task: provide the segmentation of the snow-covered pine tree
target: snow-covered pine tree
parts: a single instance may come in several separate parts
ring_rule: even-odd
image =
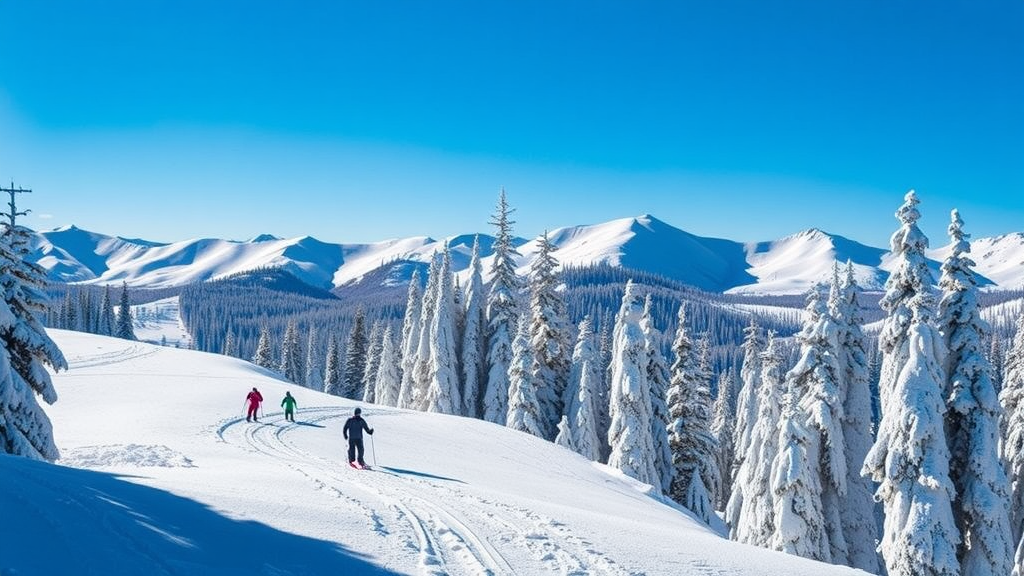
[[[661,479],[654,466],[654,446],[651,434],[651,412],[650,385],[647,379],[646,368],[648,363],[645,340],[640,323],[643,312],[643,301],[631,279],[626,285],[620,309],[617,315],[613,336],[610,384],[610,413],[611,421],[608,434],[610,448],[609,465],[642,482],[659,487]]]
[[[1002,377],[1004,370],[1004,356],[1002,348],[1002,340],[998,334],[994,333],[990,337],[989,352],[989,359],[993,369],[992,374],[992,381],[997,393],[1002,390]]]
[[[100,310],[98,335],[113,336],[116,324],[116,319],[110,287],[109,284],[104,287],[104,291]]]
[[[771,548],[791,554],[823,561],[831,561],[830,551],[820,497],[821,491],[818,459],[812,432],[804,425],[804,409],[797,404],[807,395],[800,390],[801,386],[799,377],[787,377],[787,392],[779,425],[778,440],[779,450],[773,461],[770,478],[775,512]]]
[[[751,316],[750,323],[744,331],[744,339],[742,347],[744,354],[740,372],[741,385],[736,404],[736,422],[733,441],[735,458],[730,471],[722,471],[732,476],[732,489],[726,509],[726,521],[730,528],[730,537],[742,542],[755,543],[748,538],[740,538],[737,533],[737,529],[744,524],[740,518],[744,504],[746,483],[738,480],[737,476],[747,454],[759,404],[758,397],[760,386],[761,364],[761,353],[765,350],[760,329],[755,318]],[[764,546],[767,542],[758,544]]]
[[[269,327],[263,326],[261,329],[256,351],[253,357],[252,362],[258,366],[272,370],[276,368],[272,353],[272,349],[270,339]]]
[[[342,397],[361,400],[363,392],[363,376],[365,371],[368,343],[368,338],[365,323],[365,311],[360,307],[355,314],[346,347],[345,363],[342,375]]]
[[[846,441],[847,497],[840,500],[840,513],[847,545],[849,565],[871,573],[879,573],[878,555],[875,545],[878,535],[875,510],[876,505],[873,499],[874,487],[868,478],[861,476],[860,470],[873,441],[869,356],[866,339],[861,329],[864,320],[859,301],[861,291],[855,279],[852,262],[848,261],[844,280],[839,287],[839,297],[834,300],[830,297],[830,313],[840,327],[840,362],[843,369],[842,380],[845,391],[843,433]]]
[[[300,361],[301,357],[301,348],[299,340],[297,322],[293,319],[289,319],[282,344],[280,359],[281,358],[278,370],[287,380],[293,383],[302,383],[304,374]]]
[[[711,425],[713,414],[713,402],[711,394],[711,383],[714,377],[714,369],[712,364],[710,335],[705,331],[697,341],[697,367],[700,385],[697,391],[697,397],[700,405],[705,407],[700,423],[703,430],[706,430],[712,443],[710,447],[713,452],[701,469],[704,482],[714,502],[721,491],[722,478],[717,459],[719,447],[711,431]]]
[[[341,396],[343,391],[342,368],[338,343],[336,337],[332,336],[328,339],[328,347],[325,361],[324,384],[323,392],[337,396]]]
[[[564,396],[571,366],[571,339],[565,301],[558,289],[559,281],[556,271],[559,261],[551,254],[557,249],[549,241],[546,230],[538,240],[538,253],[531,264],[530,287],[530,335],[534,364],[532,369],[537,398],[541,411],[541,427],[546,439],[553,440],[557,432],[558,422],[565,411]]]
[[[130,301],[128,290],[126,282],[123,282],[118,312],[116,322],[117,322],[116,337],[128,340],[134,340],[137,338],[134,333]]]
[[[419,270],[415,269],[413,273],[409,285],[405,313],[403,321],[400,347],[401,375],[401,383],[397,406],[401,408],[412,408],[412,398],[414,385],[413,374],[419,342],[419,324],[422,311],[421,284]]]
[[[771,483],[772,466],[779,449],[779,425],[785,392],[784,375],[784,359],[773,330],[769,331],[766,345],[758,360],[762,370],[758,378],[760,384],[754,402],[756,412],[752,419],[755,425],[752,430],[746,456],[736,456],[742,462],[734,478],[733,492],[727,506],[727,516],[735,519],[730,522],[730,537],[740,542],[770,548],[776,530],[774,500]],[[735,509],[738,504],[737,493],[743,494],[742,507]]]
[[[953,504],[954,519],[961,535],[961,543],[958,552],[962,575],[967,576],[995,576],[1010,573],[1016,541],[1012,543],[1008,512],[1009,499],[1007,478],[999,457],[999,402],[991,379],[992,367],[986,359],[983,340],[990,327],[981,317],[977,297],[977,284],[972,268],[974,264],[969,255],[970,245],[958,211],[953,209],[948,230],[952,248],[941,269],[940,287],[943,292],[939,307],[938,325],[948,352],[944,366],[947,379],[944,394],[947,404],[945,422],[946,438],[951,456],[949,472],[957,497]]]
[[[894,262],[880,305],[886,313],[879,336],[879,349],[882,355],[879,386],[880,402],[883,411],[876,440],[868,454],[862,470],[880,484],[875,494],[886,512],[880,549],[890,576],[953,576],[960,573],[956,552],[960,538],[952,513],[951,503],[956,495],[949,477],[950,452],[946,443],[943,421],[945,406],[942,391],[946,380],[942,369],[945,353],[941,337],[933,324],[932,279],[924,253],[929,241],[915,224],[920,216],[916,194],[910,190],[896,214],[902,225],[890,239]]]
[[[497,229],[493,246],[494,252],[491,272],[493,276],[488,294],[486,310],[487,320],[487,351],[486,364],[487,376],[484,391],[483,406],[484,420],[504,425],[508,414],[509,368],[513,358],[512,344],[519,322],[519,306],[520,282],[513,257],[519,254],[513,245],[511,211],[503,188],[501,189],[496,214],[491,222]]]
[[[730,469],[734,458],[733,450],[734,414],[731,402],[731,378],[728,372],[723,372],[719,375],[717,392],[712,410],[712,421],[710,430],[718,445],[717,462],[721,476],[722,486],[716,497],[715,506],[716,510],[725,510],[731,491]]]
[[[563,415],[557,427],[558,432],[554,441],[555,444],[576,452],[576,449],[573,443],[573,434],[568,422],[568,417]]]
[[[483,376],[486,317],[484,306],[486,296],[483,285],[479,240],[479,236],[475,236],[469,269],[470,277],[466,287],[464,325],[462,335],[461,360],[463,389],[462,394],[464,415],[475,418],[480,417],[480,395]]]
[[[1006,355],[1003,385],[999,398],[1003,411],[1001,423],[1002,434],[1001,453],[1006,464],[1011,482],[1010,490],[1011,498],[1009,510],[1013,540],[1021,541],[1024,536],[1024,314],[1020,315],[1016,324],[1016,330],[1010,347]]]
[[[53,440],[51,422],[37,402],[36,395],[49,404],[53,404],[58,398],[45,364],[56,370],[67,369],[67,364],[58,346],[52,341],[37,317],[45,311],[47,282],[45,273],[39,265],[27,261],[29,230],[15,224],[17,213],[12,192],[11,214],[5,214],[10,220],[0,241],[0,287],[4,297],[0,304],[0,452],[53,462],[60,456]]]
[[[368,344],[367,355],[363,378],[363,393],[362,400],[368,403],[372,403],[376,402],[375,396],[376,390],[376,376],[380,366],[383,332],[383,326],[381,320],[376,320],[372,323],[369,335]]]
[[[391,324],[388,324],[384,331],[382,342],[379,368],[376,375],[375,389],[375,399],[377,403],[386,406],[397,406],[401,383],[398,351],[394,341]]]
[[[569,423],[573,436],[572,444],[575,450],[588,459],[595,461],[600,459],[600,441],[597,427],[596,388],[600,386],[603,378],[591,317],[587,316],[580,322],[578,338],[574,350],[568,391],[572,391],[573,395],[567,399]]]
[[[530,331],[528,318],[523,316],[513,344],[513,360],[509,368],[508,414],[505,419],[507,427],[534,435],[543,438],[543,433],[539,403],[536,397],[532,368],[534,363],[533,352],[529,336]]]
[[[604,309],[598,338],[599,364],[601,378],[595,391],[596,420],[598,437],[600,442],[600,461],[606,463],[610,454],[610,447],[608,443],[608,433],[611,421],[610,410],[611,386],[611,372],[612,334],[614,326],[614,317],[609,309]]]
[[[462,407],[459,385],[456,343],[456,306],[453,299],[453,277],[450,254],[446,246],[442,257],[435,297],[429,345],[430,351],[430,369],[428,385],[424,405],[424,411],[460,415]]]
[[[668,429],[672,419],[668,406],[667,398],[671,376],[662,349],[663,335],[654,325],[651,315],[652,298],[649,293],[645,299],[643,314],[641,320],[641,328],[644,334],[647,354],[647,376],[650,387],[652,410],[652,439],[654,447],[654,465],[661,479],[660,488],[663,493],[669,493],[675,473],[672,450],[670,446]],[[712,488],[708,487],[709,493],[714,493]]]
[[[237,344],[233,330],[229,326],[225,339],[222,354],[226,356],[235,356],[237,353]]]
[[[1022,539],[1019,544],[1015,555],[1014,566],[1012,576],[1024,576],[1024,539]]]
[[[306,371],[304,384],[307,388],[315,390],[323,390],[323,373],[322,368],[319,362],[319,354],[321,349],[318,346],[317,332],[315,326],[311,326],[309,330],[306,351],[305,371]]]
[[[410,408],[418,410],[425,410],[427,394],[429,389],[432,365],[431,356],[431,331],[433,327],[433,317],[436,310],[437,298],[441,273],[441,255],[438,251],[432,255],[420,315],[418,343],[412,370],[412,394],[410,400]]]
[[[813,499],[814,510],[808,514],[820,514],[825,530],[809,536],[808,545],[813,558],[845,565],[848,561],[848,552],[840,512],[840,501],[845,498],[847,476],[845,442],[842,423],[845,419],[843,392],[841,378],[843,371],[838,355],[840,328],[829,313],[823,295],[824,286],[816,285],[808,292],[803,327],[796,337],[800,345],[800,358],[786,376],[788,390],[798,395],[799,413],[788,417],[797,424],[784,423],[793,429],[783,432],[789,435],[789,442],[799,442],[810,462],[800,462],[816,477],[812,483],[797,479],[791,481],[803,483],[799,487],[791,486],[786,490],[796,490],[801,496]],[[820,536],[828,553],[823,556],[814,548],[819,544],[814,539]],[[789,453],[782,457],[795,462],[804,457]],[[780,451],[795,450],[780,443]],[[784,527],[776,526],[776,536]],[[838,288],[834,294],[838,300]],[[809,525],[809,529],[818,529]]]

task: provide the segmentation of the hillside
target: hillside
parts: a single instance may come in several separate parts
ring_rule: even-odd
[[[6,496],[4,528],[0,534],[0,573],[27,576],[59,574],[215,574],[219,575],[416,574],[534,574],[765,575],[810,576],[860,573],[725,541],[681,510],[647,495],[647,487],[545,441],[484,422],[366,405],[364,414],[376,431],[368,455],[376,470],[359,472],[344,465],[340,427],[355,403],[285,384],[248,363],[220,356],[53,330],[72,368],[54,379],[61,400],[48,409],[62,456],[60,467],[0,456],[0,489]],[[262,422],[249,425],[241,415],[241,399],[255,385],[268,400]],[[295,424],[284,423],[276,405],[286,389],[297,395],[300,409]]]

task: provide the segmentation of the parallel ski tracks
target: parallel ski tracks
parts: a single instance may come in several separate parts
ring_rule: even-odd
[[[419,573],[426,576],[455,575],[492,576],[521,573],[552,573],[570,576],[587,574],[625,576],[630,573],[577,536],[564,525],[526,509],[486,499],[454,485],[442,484],[398,474],[379,468],[372,471],[350,471],[340,459],[334,460],[303,450],[289,441],[288,436],[303,427],[285,421],[276,411],[254,425],[237,418],[223,421],[215,431],[219,439],[255,453],[271,456],[338,500],[340,505],[365,516],[369,528],[394,541],[389,543],[391,551],[407,549],[417,554],[416,563]],[[346,417],[347,413],[336,407],[311,407],[302,410],[303,421],[313,424]],[[502,552],[528,551],[532,561],[517,555],[515,568]],[[437,502],[458,501],[462,503],[457,514]],[[354,498],[353,493],[364,493],[368,498]]]

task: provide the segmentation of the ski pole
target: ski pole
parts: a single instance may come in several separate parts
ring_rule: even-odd
[[[373,440],[373,436],[374,435],[370,434],[370,438],[371,450],[373,458],[373,466],[376,467],[377,465],[376,457],[375,452],[375,445]]]

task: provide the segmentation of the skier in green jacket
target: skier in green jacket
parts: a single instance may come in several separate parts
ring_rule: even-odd
[[[285,419],[294,423],[294,412],[298,402],[295,399],[290,393],[286,391],[286,394],[280,405],[284,408]]]

